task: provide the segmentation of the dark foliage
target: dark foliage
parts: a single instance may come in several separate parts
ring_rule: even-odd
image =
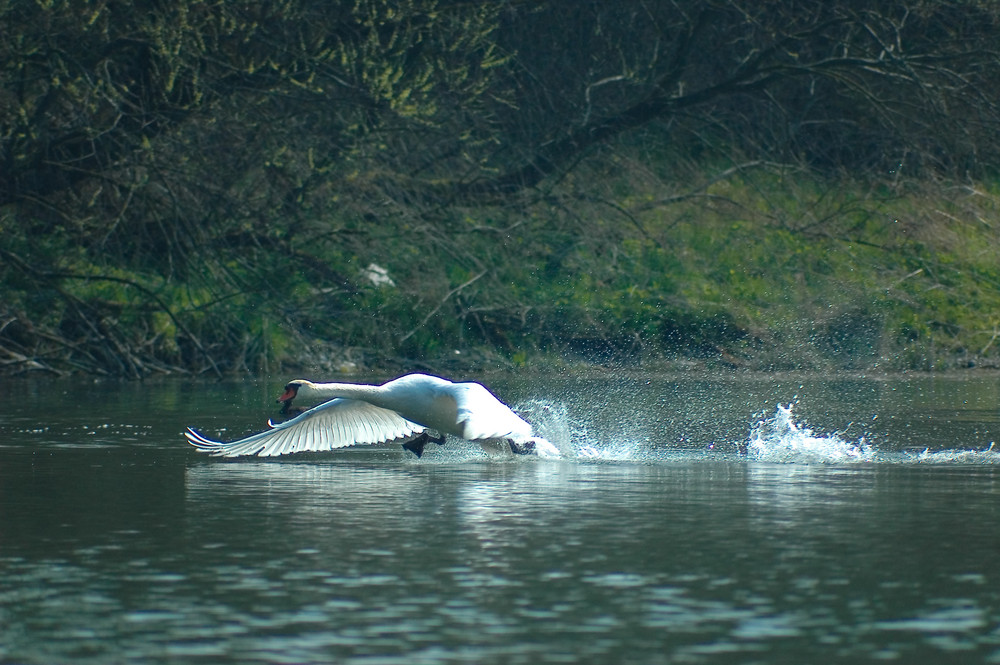
[[[512,359],[534,349],[594,348],[697,356],[763,338],[733,314],[701,307],[662,280],[639,304],[623,294],[619,308],[566,294],[589,286],[579,251],[624,271],[592,288],[636,292],[626,263],[668,262],[664,231],[680,222],[661,217],[652,230],[634,200],[648,174],[675,186],[700,168],[704,183],[649,194],[664,204],[701,199],[713,183],[743,173],[741,165],[784,165],[829,178],[863,174],[873,182],[990,178],[998,163],[1000,71],[996,50],[1000,10],[989,2],[756,2],[709,0],[681,3],[383,1],[204,3],[187,0],[142,5],[113,0],[83,7],[67,0],[33,4],[7,0],[0,9],[0,281],[0,355],[11,368],[77,369],[136,377],[155,371],[256,371],[293,358],[354,355],[360,360],[434,357],[453,347],[487,346]],[[390,267],[395,287],[379,286],[364,274],[370,262]],[[835,356],[858,344],[836,330],[829,335]]]

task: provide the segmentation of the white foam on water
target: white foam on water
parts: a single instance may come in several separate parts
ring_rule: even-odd
[[[819,463],[870,462],[876,460],[876,451],[862,439],[856,443],[845,440],[836,435],[819,435],[795,422],[792,413],[792,406],[779,405],[774,416],[757,422],[752,428],[748,441],[735,445],[710,445],[706,457],[706,451],[666,449],[660,446],[651,446],[649,442],[630,439],[624,433],[598,441],[591,436],[585,424],[572,419],[565,404],[546,400],[530,400],[516,405],[515,410],[533,425],[535,434],[546,439],[559,449],[563,460],[572,460],[606,462],[650,462],[674,460],[681,458],[716,459],[732,455],[721,451],[745,449],[747,458],[756,461],[784,463]]]
[[[565,403],[547,400],[530,400],[518,404],[514,409],[533,425],[535,434],[551,442],[559,451],[563,461],[653,463],[695,459],[703,461],[725,459],[744,458],[750,461],[785,464],[966,464],[985,465],[1000,464],[1000,447],[990,443],[986,450],[898,450],[888,445],[876,449],[864,435],[849,439],[842,430],[832,433],[818,432],[796,421],[792,404],[777,406],[771,417],[761,417],[751,425],[747,439],[730,443],[710,444],[706,450],[671,448],[632,438],[625,432],[595,438],[589,431],[586,423],[571,416]]]
[[[857,442],[846,441],[835,434],[827,435],[816,434],[810,429],[797,424],[793,417],[791,403],[787,406],[779,404],[773,417],[759,420],[752,428],[747,446],[747,455],[750,460],[780,463],[852,463],[877,461],[877,452],[863,437]]]
[[[920,451],[903,451],[901,455],[904,462],[926,464],[964,464],[987,465],[1000,464],[1000,447],[995,446],[995,442],[991,442],[986,450],[951,450],[931,451],[927,449]]]
[[[759,420],[751,429],[747,445],[747,456],[750,460],[779,463],[832,463],[943,464],[963,464],[986,465],[1000,464],[1000,449],[992,441],[985,450],[957,450],[953,449],[932,451],[928,448],[921,450],[880,450],[869,444],[863,435],[856,442],[843,438],[842,433],[818,434],[796,422],[793,416],[791,403],[787,406],[779,404],[773,417]]]

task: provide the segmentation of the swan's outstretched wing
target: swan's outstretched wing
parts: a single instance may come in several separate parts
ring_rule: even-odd
[[[275,425],[272,429],[232,442],[212,441],[189,427],[185,434],[189,442],[201,451],[217,456],[231,457],[247,455],[272,456],[304,451],[324,451],[361,444],[373,444],[410,436],[424,431],[424,427],[408,421],[397,413],[359,400],[338,398],[321,404],[290,420]]]
[[[512,438],[518,440],[526,439],[532,436],[532,427],[498,399],[486,388],[479,383],[470,382],[454,384],[451,393],[455,400],[457,408],[457,421],[462,428],[464,437],[471,440],[481,440],[503,438]]]

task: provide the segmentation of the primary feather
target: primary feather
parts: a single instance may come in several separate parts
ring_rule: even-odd
[[[409,421],[392,411],[358,400],[337,398],[317,406],[290,420],[275,425],[270,429],[243,439],[227,443],[209,439],[189,427],[185,433],[189,442],[200,450],[216,456],[232,457],[248,455],[272,456],[305,451],[327,451],[360,444],[372,444],[404,438],[423,432],[425,428]]]

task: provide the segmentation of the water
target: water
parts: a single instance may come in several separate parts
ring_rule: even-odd
[[[769,377],[699,379],[633,377],[542,381],[495,380],[490,383],[564,449],[565,460],[488,460],[473,446],[454,440],[416,460],[393,445],[271,460],[220,460],[197,455],[180,436],[186,424],[229,439],[264,426],[282,380],[238,383],[3,381],[0,390],[0,663],[578,663],[811,663],[815,662],[1000,663],[1000,444],[1000,378],[919,378],[830,380]]]

